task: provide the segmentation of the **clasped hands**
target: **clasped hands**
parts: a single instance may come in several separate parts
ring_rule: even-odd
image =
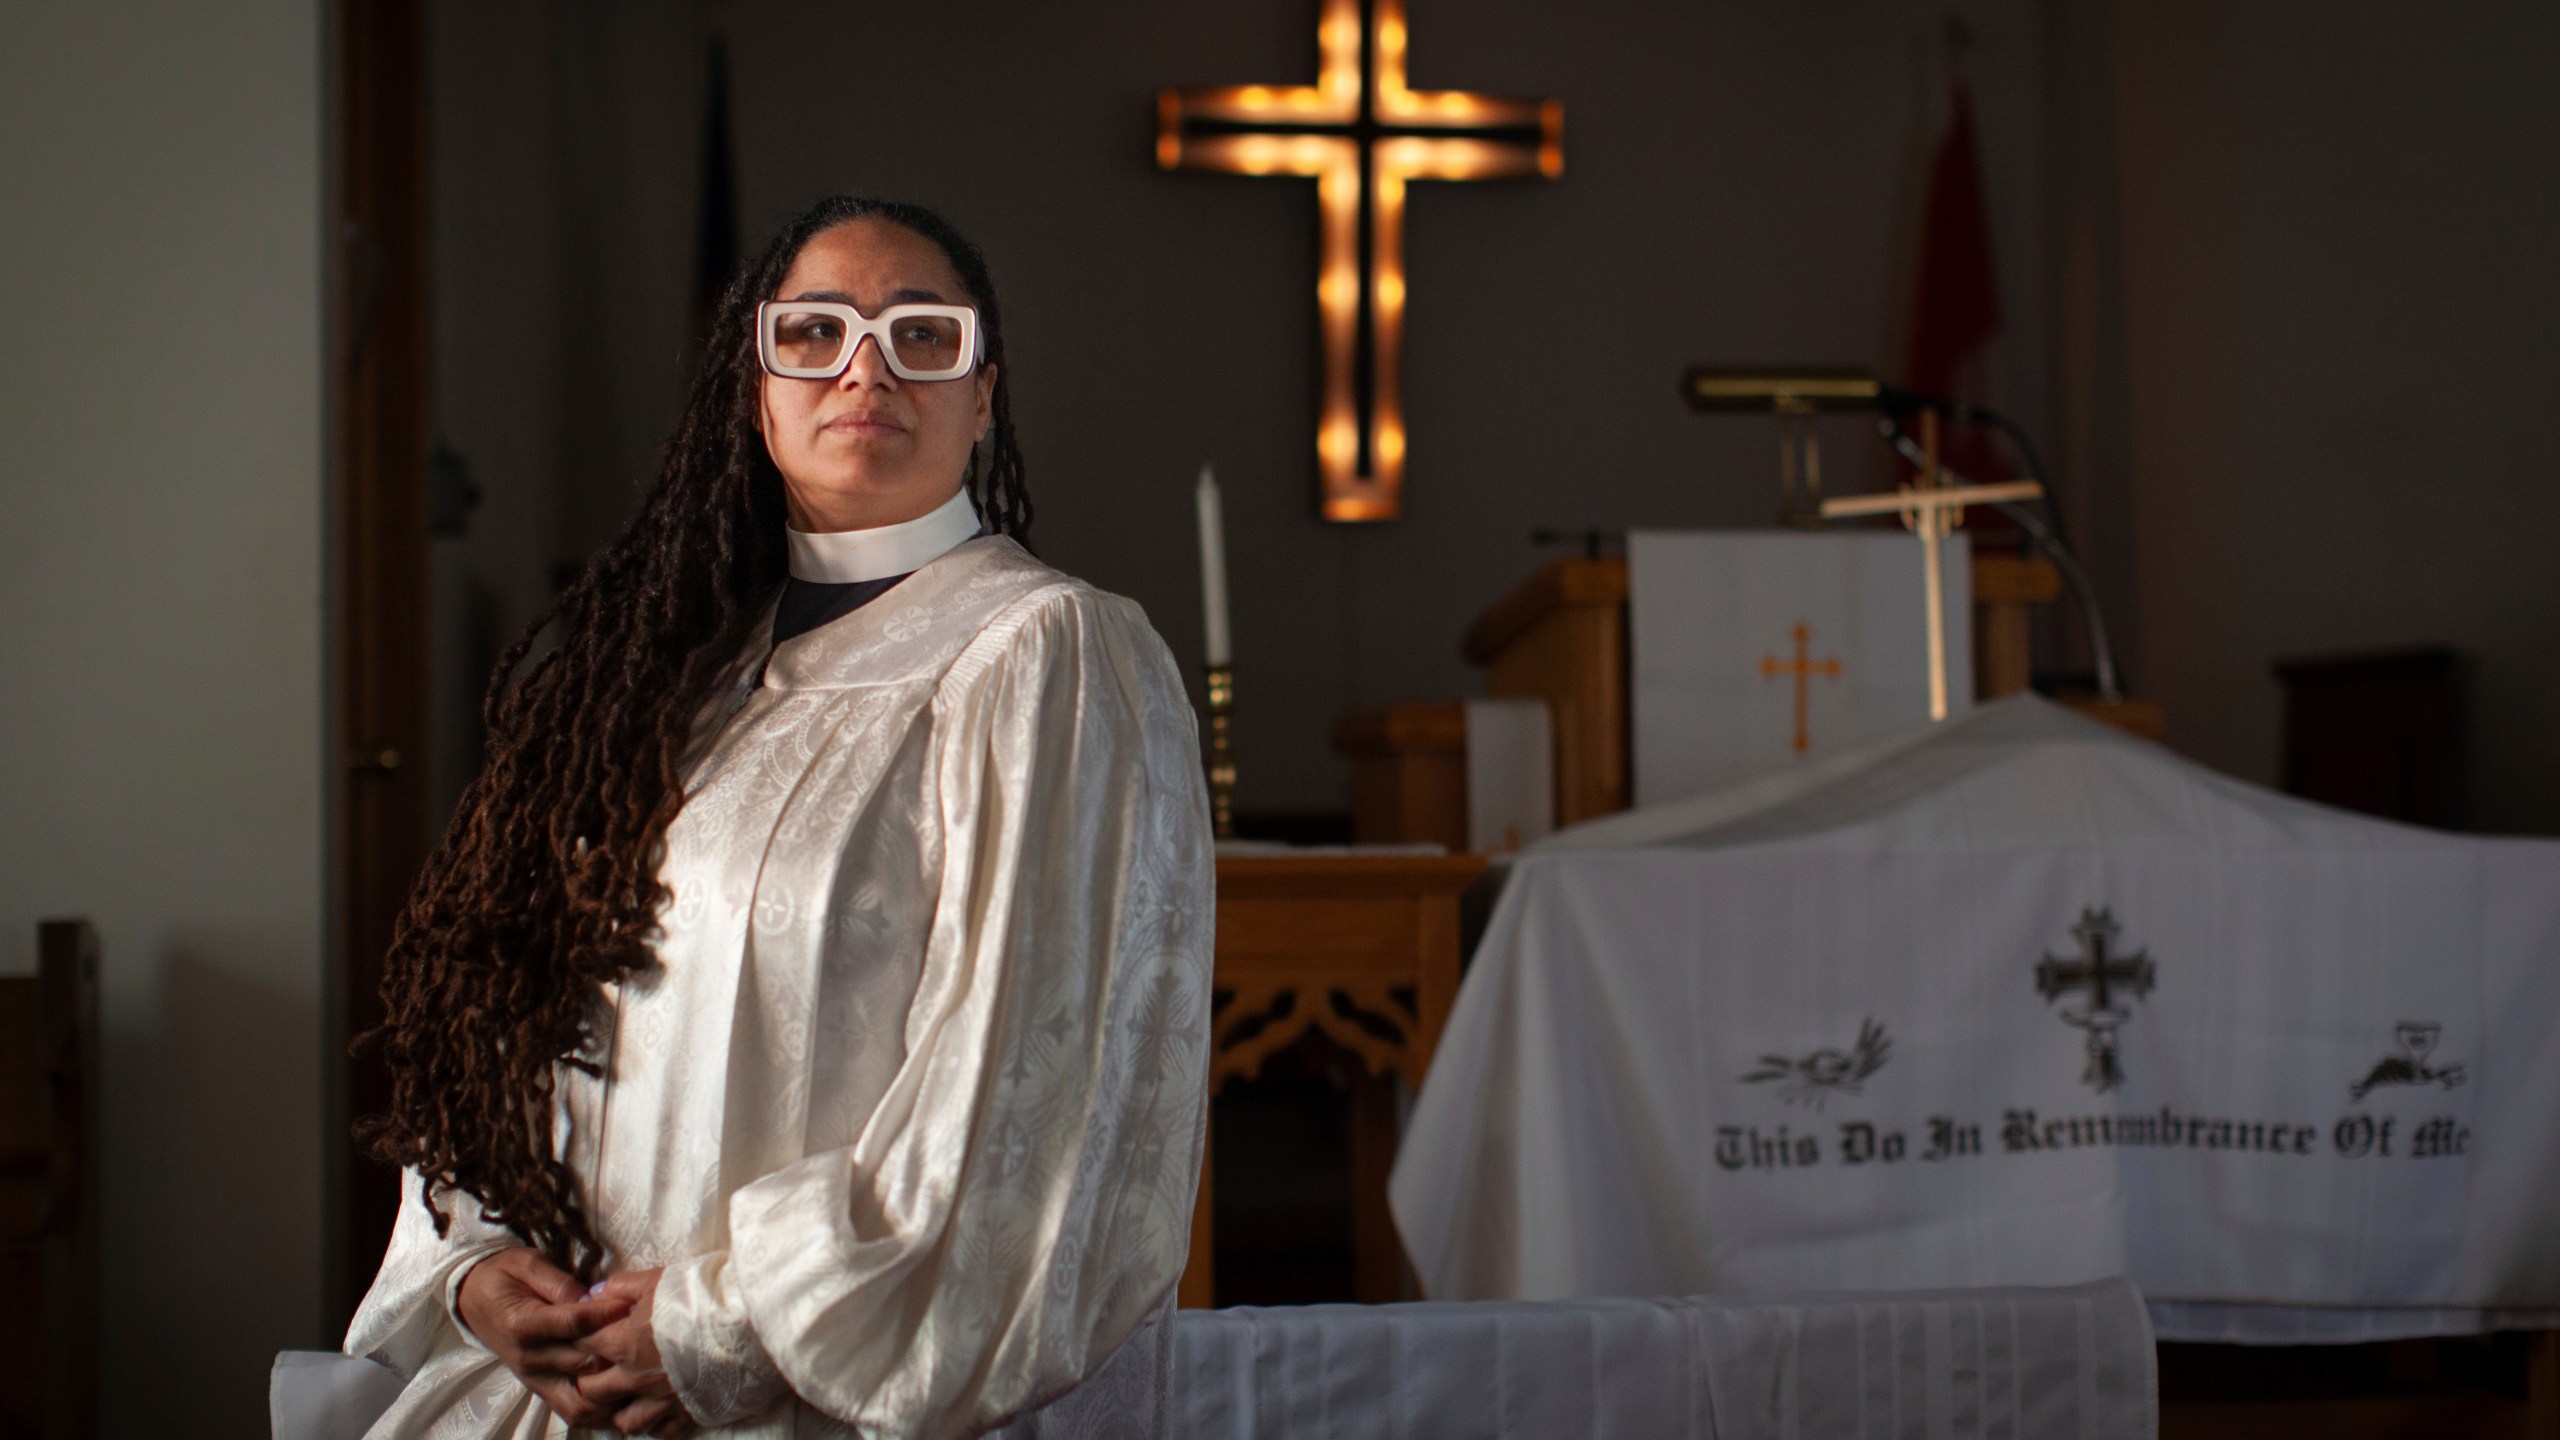
[[[518,1247],[496,1253],[474,1264],[458,1290],[456,1308],[464,1324],[552,1411],[573,1427],[610,1427],[624,1434],[683,1440],[701,1427],[675,1394],[660,1358],[651,1321],[659,1270],[616,1273],[590,1292],[532,1248]]]

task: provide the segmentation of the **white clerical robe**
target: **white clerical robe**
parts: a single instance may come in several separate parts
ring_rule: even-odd
[[[961,544],[868,606],[775,647],[758,686],[751,665],[688,775],[686,803],[667,833],[660,963],[607,995],[602,1077],[561,1069],[560,1141],[615,1270],[663,1266],[653,1325],[677,1392],[707,1425],[755,1435],[971,1435],[1065,1391],[1165,1305],[1184,1261],[1204,1131],[1213,868],[1193,718],[1172,660],[1135,605],[1052,571],[1004,537]],[[452,1320],[451,1292],[465,1266],[515,1240],[480,1220],[468,1195],[444,1238],[417,1205],[414,1173],[388,1255],[345,1344],[409,1377],[373,1436],[537,1436],[560,1423]]]

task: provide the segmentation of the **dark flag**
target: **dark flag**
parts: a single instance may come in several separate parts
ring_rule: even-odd
[[[1904,384],[1915,392],[1980,403],[1978,361],[1987,344],[1999,335],[2002,323],[1992,249],[1988,209],[1968,88],[1959,80],[1953,91],[1948,123],[1933,160],[1914,289],[1914,307]],[[2014,468],[2002,461],[1994,438],[1976,426],[1951,427],[1942,450],[1947,463],[1973,479],[2009,479]]]
[[[718,310],[720,298],[739,268],[739,227],[731,133],[730,94],[725,38],[715,31],[709,39],[703,153],[698,197],[695,272],[688,341],[690,353],[698,357]]]

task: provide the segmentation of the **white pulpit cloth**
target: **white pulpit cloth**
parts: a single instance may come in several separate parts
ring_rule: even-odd
[[[2171,1338],[2373,1338],[2520,1323],[2560,1303],[2560,1228],[2549,1220],[2560,1138],[2560,842],[2458,837],[2337,812],[2243,784],[2027,696],[1862,752],[1719,794],[1565,830],[1520,857],[1469,970],[1400,1152],[1391,1201],[1427,1293],[1447,1299],[2043,1284],[2124,1272],[2155,1302],[2154,1323]],[[2106,1005],[2092,996],[2091,960],[2111,974]]]
[[[1007,1440],[1703,1440],[1857,1440],[1887,1434],[1966,1440],[2147,1440],[2157,1432],[2153,1342],[2138,1295],[2121,1279],[2062,1289],[1890,1295],[1304,1307],[1184,1312],[1138,1333],[1094,1378],[999,1433]],[[276,1440],[354,1440],[355,1430],[286,1429],[288,1380],[312,1385],[315,1372],[277,1367]]]
[[[1527,698],[1486,698],[1464,702],[1469,850],[1478,855],[1511,851],[1548,836],[1554,829],[1555,800],[1552,726],[1547,701]]]
[[[1901,530],[1635,531],[1628,540],[1634,793],[1638,805],[1659,806],[1848,752],[1930,719],[1924,552],[1919,541]],[[1961,537],[1946,544],[1942,579],[1950,702],[1961,711],[1972,695],[1970,553]]]

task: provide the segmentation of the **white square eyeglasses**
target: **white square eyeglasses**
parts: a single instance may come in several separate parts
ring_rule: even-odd
[[[969,374],[983,358],[977,312],[973,307],[938,304],[901,304],[884,307],[878,316],[867,318],[849,304],[813,301],[767,301],[757,307],[758,360],[769,374],[784,378],[831,379],[845,372],[863,336],[871,336],[892,373],[908,381],[950,380]]]

